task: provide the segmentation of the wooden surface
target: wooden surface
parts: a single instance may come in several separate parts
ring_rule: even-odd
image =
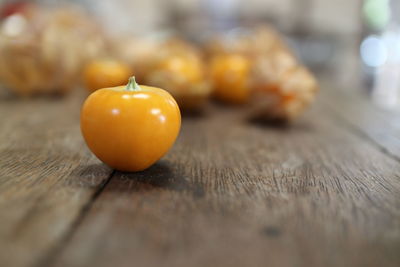
[[[65,99],[45,99],[19,100],[2,97],[0,104],[0,266],[14,267],[79,266],[172,266],[177,267],[202,266],[400,266],[400,118],[395,114],[379,110],[361,98],[323,88],[317,104],[291,127],[264,125],[249,119],[245,108],[234,109],[210,104],[204,115],[185,117],[179,139],[168,155],[147,171],[133,174],[115,172],[99,162],[86,148],[79,132],[79,110],[84,96],[75,94]]]

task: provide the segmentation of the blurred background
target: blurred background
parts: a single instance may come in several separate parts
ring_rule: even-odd
[[[124,36],[133,36],[141,38],[162,38],[162,36],[177,35],[196,44],[203,44],[218,34],[233,34],[260,24],[268,24],[277,30],[299,60],[309,68],[320,79],[330,80],[338,90],[352,90],[367,94],[378,104],[386,108],[397,108],[399,104],[400,81],[399,77],[400,65],[400,1],[396,0],[278,0],[217,0],[120,0],[108,1],[100,0],[46,1],[15,1],[1,0],[3,21],[18,8],[17,3],[30,3],[54,7],[73,4],[86,10],[97,22],[109,38],[120,39]],[[3,23],[3,30],[7,27]]]

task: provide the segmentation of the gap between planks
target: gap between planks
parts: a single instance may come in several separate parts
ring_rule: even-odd
[[[33,266],[36,267],[41,267],[52,266],[53,262],[57,257],[73,235],[75,231],[83,221],[86,215],[90,210],[96,200],[104,190],[109,183],[116,172],[117,171],[113,170],[101,186],[94,192],[92,196],[87,203],[83,206],[78,215],[67,230],[60,239],[54,247],[41,259]]]
[[[390,151],[386,146],[378,141],[368,133],[368,130],[357,124],[352,121],[356,118],[351,119],[347,119],[332,103],[332,101],[329,101],[322,97],[320,99],[324,104],[331,116],[336,117],[336,120],[341,122],[343,126],[345,126],[355,135],[361,138],[377,148],[380,151],[391,158],[400,163],[400,156],[394,152]],[[356,105],[368,105],[372,112],[379,112],[374,104],[369,102],[368,100],[364,98],[361,101],[360,99],[363,95],[357,97],[357,96],[348,92],[340,92],[333,95],[338,99],[335,99],[338,100],[346,102],[345,106],[352,105],[349,100],[350,97],[354,101]],[[332,96],[335,89],[330,89],[325,92],[329,92],[329,95]],[[391,121],[386,121],[387,125]],[[336,91],[340,91],[337,88]]]
[[[341,120],[342,125],[348,127],[349,131],[351,131],[354,135],[359,137],[375,147],[380,151],[389,157],[396,161],[400,163],[400,157],[393,153],[389,151],[386,147],[382,145],[373,138],[360,127],[356,125],[353,124],[347,120],[341,115],[333,108],[330,106],[328,107],[330,114],[331,112],[331,116],[336,117],[340,122]]]

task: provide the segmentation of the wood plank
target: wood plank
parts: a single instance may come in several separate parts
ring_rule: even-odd
[[[98,162],[89,152],[84,145],[79,130],[79,113],[83,95],[76,94],[66,99],[12,99],[3,97],[0,101],[0,217],[0,266],[31,266],[45,257],[68,233],[87,203],[91,201],[93,194],[102,187],[112,171]]]
[[[60,252],[49,258],[48,266],[226,266],[400,266],[400,164],[377,148],[374,144],[354,133],[345,122],[340,120],[325,108],[322,101],[301,120],[290,128],[274,128],[248,122],[245,110],[214,107],[205,117],[185,118],[181,135],[176,145],[166,158],[145,172],[134,174],[118,173],[114,176]]]
[[[375,105],[368,97],[366,93],[364,94],[348,90],[341,90],[335,87],[332,82],[326,82],[325,87],[331,89],[323,91],[326,96],[322,98],[328,109],[350,126],[356,134],[361,135],[368,138],[379,146],[388,154],[400,161],[400,112],[395,110],[386,110]],[[340,91],[339,94],[335,92]]]

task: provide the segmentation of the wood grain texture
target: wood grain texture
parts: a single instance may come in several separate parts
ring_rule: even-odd
[[[378,145],[388,154],[400,161],[400,125],[399,112],[395,112],[381,108],[375,105],[368,99],[366,95],[361,95],[352,91],[346,93],[344,98],[342,94],[333,93],[340,89],[336,89],[332,88],[326,91],[326,97],[322,98],[327,107],[344,122],[348,124],[348,128],[357,134],[366,137],[370,139]],[[326,87],[332,86],[327,83]]]
[[[112,179],[60,253],[50,263],[54,266],[86,266],[92,264],[99,266],[243,266],[357,266],[398,266],[400,246],[400,164],[377,148],[373,143],[353,133],[345,122],[339,120],[325,109],[325,105],[321,104],[291,128],[273,128],[248,121],[245,111],[216,107],[204,117],[185,119],[181,136],[173,150],[165,159],[148,171],[138,174],[117,173]]]
[[[0,266],[33,266],[49,253],[63,239],[84,207],[90,200],[95,192],[101,188],[112,171],[100,164],[85,148],[79,132],[79,109],[83,96],[77,95],[66,100],[56,99],[49,99],[19,100],[15,99],[1,100],[0,109],[0,210]]]
[[[0,105],[2,129],[0,136],[0,266],[11,266],[234,266],[400,266],[400,164],[394,152],[382,148],[391,146],[371,137],[367,129],[374,129],[374,124],[359,124],[360,120],[354,112],[343,118],[346,109],[358,109],[338,93],[323,92],[316,106],[300,120],[290,127],[265,125],[249,119],[246,108],[236,109],[211,105],[203,116],[185,117],[180,137],[171,152],[161,161],[146,171],[134,174],[112,172],[91,156],[80,137],[77,119],[81,97],[75,97],[57,103],[27,102],[5,102]],[[359,108],[374,113],[365,102],[360,101]],[[397,141],[397,135],[389,131],[385,134]],[[344,105],[338,109],[330,101]]]

